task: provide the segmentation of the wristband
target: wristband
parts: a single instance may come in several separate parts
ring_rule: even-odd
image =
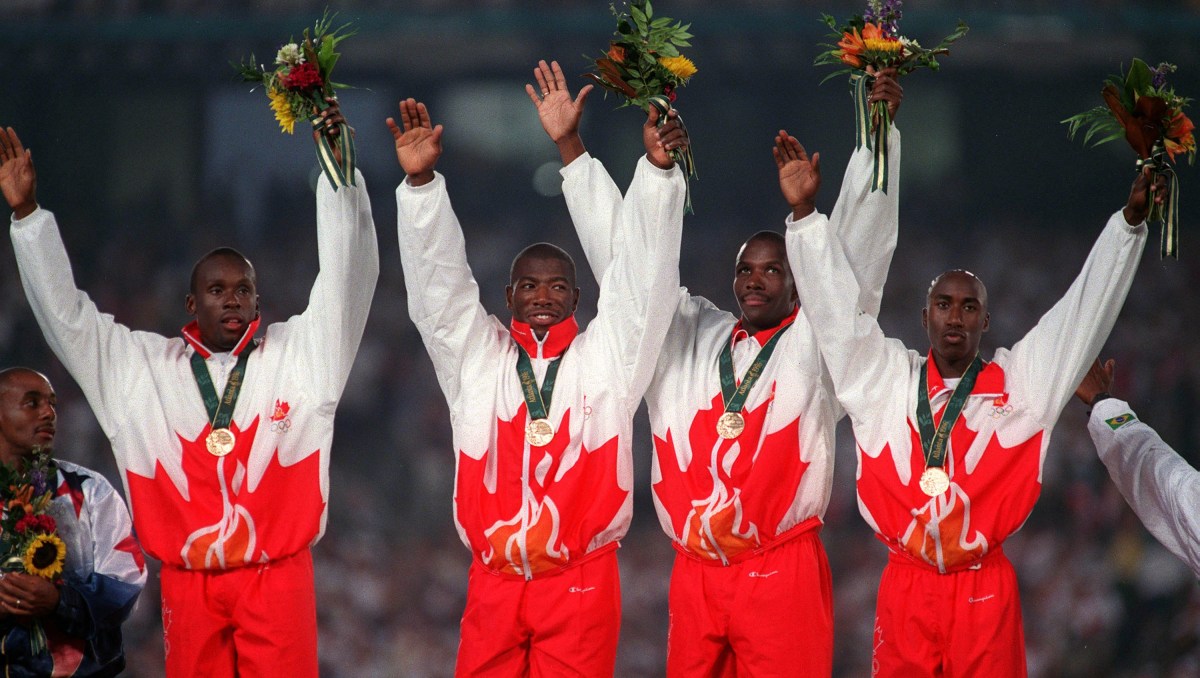
[[[1093,397],[1089,406],[1094,408],[1096,404],[1103,400],[1112,398],[1113,397],[1108,391],[1103,391],[1098,393]]]

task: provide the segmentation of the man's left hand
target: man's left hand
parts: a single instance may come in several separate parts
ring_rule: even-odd
[[[58,588],[51,582],[37,576],[19,572],[8,572],[0,576],[0,608],[11,617],[38,618],[48,616],[56,609],[60,598]]]

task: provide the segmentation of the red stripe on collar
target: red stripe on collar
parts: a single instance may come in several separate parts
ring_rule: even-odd
[[[566,319],[550,327],[540,345],[541,350],[539,353],[539,342],[528,324],[514,319],[510,323],[510,335],[533,358],[552,359],[562,354],[574,340],[580,330],[573,314]]]
[[[207,348],[201,340],[197,321],[193,320],[181,329],[181,333],[185,341],[198,353],[205,359],[209,358],[214,352]],[[261,317],[256,317],[248,326],[243,336],[231,351],[232,355],[237,356],[251,341],[259,326]]]
[[[751,336],[743,327],[743,322],[740,318],[733,328],[732,333],[734,343],[752,336],[761,346],[765,345],[780,329],[794,322],[798,315],[799,310],[799,306],[795,306],[792,312],[775,327],[763,329]]]
[[[970,395],[987,396],[999,396],[1004,394],[1005,384],[1005,377],[1003,369],[991,361],[985,362],[977,377]],[[931,349],[927,355],[926,365],[927,373],[927,381],[930,399],[936,398],[939,394],[948,389],[937,368]]]

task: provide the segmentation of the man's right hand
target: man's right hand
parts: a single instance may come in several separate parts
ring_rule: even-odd
[[[397,125],[395,120],[389,116],[386,122],[393,135],[399,164],[408,176],[409,183],[415,187],[431,182],[434,177],[434,169],[442,151],[441,139],[443,131],[443,125],[432,126],[426,106],[412,98],[400,101],[399,106],[403,128]]]
[[[643,140],[647,155],[651,163],[662,169],[669,169],[674,166],[674,159],[670,153],[675,150],[684,151],[690,144],[690,139],[685,129],[679,119],[677,110],[673,108],[667,112],[667,121],[662,126],[658,126],[659,110],[653,106],[649,106],[647,118],[643,126]]]
[[[819,153],[814,153],[810,158],[798,140],[781,129],[776,137],[773,153],[778,170],[781,192],[793,211],[793,220],[799,220],[815,211],[815,198],[820,186]]]
[[[1092,365],[1077,388],[1075,394],[1085,405],[1092,406],[1095,398],[1101,393],[1108,393],[1114,380],[1115,361],[1111,358],[1103,363],[1097,358]]]
[[[593,88],[591,84],[585,85],[573,99],[570,93],[563,72],[557,61],[547,62],[542,59],[533,71],[541,93],[530,84],[526,84],[526,91],[536,109],[544,130],[559,149],[564,167],[586,152],[578,131],[586,98]]]
[[[37,208],[36,197],[36,171],[33,164],[30,150],[24,148],[14,129],[10,126],[6,129],[0,128],[0,189],[13,212],[16,219],[21,219],[29,215]]]

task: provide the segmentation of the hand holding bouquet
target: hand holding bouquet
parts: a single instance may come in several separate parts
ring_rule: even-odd
[[[1101,93],[1106,105],[1097,107],[1064,120],[1070,139],[1086,126],[1083,140],[1085,144],[1097,137],[1092,145],[1098,145],[1124,137],[1138,155],[1137,167],[1139,171],[1148,166],[1154,174],[1166,176],[1168,183],[1166,199],[1161,204],[1154,199],[1154,183],[1151,184],[1151,206],[1148,220],[1162,223],[1160,256],[1178,258],[1178,180],[1172,164],[1178,154],[1187,154],[1189,165],[1194,162],[1196,148],[1193,123],[1182,111],[1191,100],[1177,94],[1166,82],[1167,75],[1177,70],[1173,64],[1163,63],[1153,70],[1144,61],[1134,58],[1127,72],[1107,77]]]
[[[854,96],[856,117],[856,149],[865,145],[875,151],[875,164],[872,181],[872,190],[887,191],[887,138],[891,120],[887,106],[882,101],[872,104],[868,115],[867,94],[875,74],[885,69],[895,69],[900,76],[922,67],[936,70],[940,67],[936,56],[948,54],[950,45],[968,32],[968,26],[960,21],[955,30],[932,49],[925,49],[916,41],[899,34],[898,23],[902,15],[900,8],[901,0],[871,0],[864,14],[851,17],[844,25],[839,25],[834,17],[823,13],[822,18],[832,31],[830,39],[837,40],[836,44],[823,44],[827,49],[818,55],[814,63],[820,65],[846,66],[826,77],[822,82],[842,74],[849,74]]]

